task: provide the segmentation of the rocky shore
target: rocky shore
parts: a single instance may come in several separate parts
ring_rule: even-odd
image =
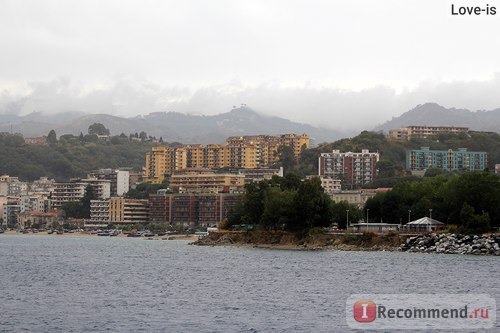
[[[330,234],[318,233],[299,236],[293,233],[279,232],[253,231],[247,232],[230,232],[222,231],[220,232],[213,232],[190,244],[204,246],[237,246],[289,250],[331,250],[354,251],[397,251],[399,246],[405,239],[396,234],[391,234],[377,235],[372,233],[358,234]]]
[[[450,234],[427,234],[408,238],[405,243],[400,246],[400,251],[427,253],[465,254],[482,255],[500,255],[500,236],[496,235],[472,235]]]

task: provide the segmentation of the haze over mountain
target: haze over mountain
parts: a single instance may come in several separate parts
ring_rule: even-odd
[[[82,132],[86,134],[89,126],[94,123],[101,123],[107,127],[113,135],[136,133],[143,131],[152,136],[161,137],[167,142],[198,143],[223,143],[228,136],[260,134],[306,133],[317,143],[332,141],[341,137],[341,133],[300,123],[277,117],[263,116],[245,105],[227,112],[212,116],[196,115],[189,115],[176,112],[156,112],[146,115],[127,118],[103,114],[91,114],[83,115],[78,112],[67,112],[60,115],[44,115],[40,113],[32,113],[25,116],[7,115],[0,115],[0,131],[20,133],[27,137],[46,135],[53,128],[58,135],[65,134],[77,135]]]
[[[391,129],[414,125],[454,126],[467,127],[472,130],[483,131],[500,132],[500,108],[489,111],[478,111],[474,112],[464,109],[446,108],[435,103],[428,103],[419,105],[398,117],[393,117],[393,119],[385,123],[374,128],[375,131],[387,131]]]
[[[361,131],[371,129],[361,127],[348,132],[342,132],[291,121],[284,118],[263,115],[244,105],[227,112],[214,115],[192,115],[176,112],[155,112],[128,118],[105,114],[86,114],[82,112],[64,112],[56,114],[47,114],[39,112],[34,112],[26,115],[0,114],[0,132],[22,133],[26,138],[46,135],[53,128],[58,135],[67,134],[77,135],[81,133],[86,134],[89,126],[94,123],[101,123],[110,129],[112,135],[136,133],[143,131],[152,136],[161,137],[167,142],[198,143],[222,143],[228,136],[241,135],[268,134],[272,135],[286,133],[308,133],[314,143],[329,142],[345,137],[353,136]],[[386,132],[390,129],[413,125],[461,126],[468,127],[472,130],[500,132],[500,108],[490,111],[478,111],[474,112],[464,109],[446,108],[435,103],[427,103],[418,106],[387,122],[372,129]]]

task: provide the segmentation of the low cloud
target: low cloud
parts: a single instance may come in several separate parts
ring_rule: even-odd
[[[23,85],[23,90],[0,89],[0,113],[24,115],[33,112],[56,113],[70,111],[81,111],[87,113],[104,113],[129,117],[160,111],[174,111],[183,113],[212,115],[229,111],[234,106],[244,104],[262,114],[286,118],[291,120],[343,131],[355,131],[371,128],[405,112],[419,104],[434,102],[446,107],[465,108],[471,110],[490,110],[500,107],[500,74],[496,74],[491,80],[483,81],[423,82],[415,88],[398,92],[388,86],[379,86],[358,91],[354,91],[308,85],[298,86],[287,86],[277,82],[269,82],[258,85],[248,86],[236,81],[225,84],[192,89],[185,87],[165,87],[142,80],[127,78],[118,79],[109,84],[96,87],[72,81],[69,77],[46,82],[34,82]]]

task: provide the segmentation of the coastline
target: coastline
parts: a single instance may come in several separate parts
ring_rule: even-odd
[[[395,234],[376,235],[371,233],[367,234],[325,234],[323,233],[311,234],[301,237],[293,233],[279,232],[251,231],[217,231],[205,236],[189,244],[200,246],[224,246],[247,247],[280,250],[300,250],[313,251],[330,250],[353,251],[398,251],[401,244],[405,242],[406,237]]]
[[[79,237],[100,237],[105,238],[110,236],[99,236],[96,234],[92,234],[88,232],[66,232],[62,234],[58,234],[54,233],[50,234],[46,231],[42,231],[35,233],[21,233],[14,230],[6,230],[1,235],[9,236],[16,235],[30,237],[42,236],[47,237],[47,236],[60,237],[66,237],[70,236]],[[200,238],[198,235],[190,234],[177,234],[161,236],[143,237],[129,237],[125,234],[122,233],[113,237],[126,238],[154,240],[176,240],[196,241]]]
[[[311,234],[301,237],[291,233],[279,232],[255,231],[218,231],[202,237],[189,245],[208,246],[224,246],[247,247],[280,250],[295,250],[318,251],[327,250],[350,251],[393,251],[419,253],[435,253],[469,255],[477,255],[500,256],[500,236],[495,234],[485,235],[433,234],[413,235],[390,233],[381,234],[369,233],[356,234],[348,233],[319,233]]]

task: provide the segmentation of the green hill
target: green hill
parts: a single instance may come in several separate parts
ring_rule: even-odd
[[[144,163],[145,153],[151,149],[152,143],[148,142],[131,141],[125,136],[114,136],[108,141],[99,140],[93,135],[80,136],[66,135],[61,136],[58,141],[48,145],[26,145],[22,136],[5,133],[0,133],[0,173],[18,177],[22,180],[31,181],[37,179],[43,175],[61,181],[67,180],[72,177],[81,177],[86,175],[89,171],[101,168],[131,167],[135,170],[141,170]]]
[[[320,153],[326,153],[331,151],[337,149],[343,152],[351,151],[355,152],[364,149],[380,153],[380,160],[378,164],[379,176],[381,178],[401,177],[408,176],[405,170],[405,162],[406,150],[411,149],[418,149],[422,147],[429,147],[433,149],[445,150],[450,149],[466,148],[471,151],[484,151],[488,153],[488,168],[493,169],[495,164],[500,163],[500,134],[491,132],[473,132],[457,134],[450,134],[446,133],[423,139],[415,139],[405,142],[393,142],[388,140],[383,133],[364,131],[357,136],[352,138],[346,138],[330,143],[323,143],[316,147],[303,152],[297,170],[304,174],[313,174],[317,173],[318,167],[318,157]]]

